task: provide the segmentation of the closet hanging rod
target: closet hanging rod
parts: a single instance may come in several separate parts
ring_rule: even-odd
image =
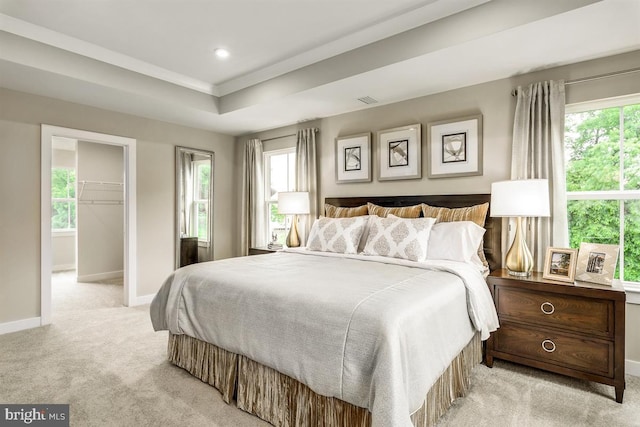
[[[117,185],[122,186],[125,184],[121,182],[97,181],[89,180],[82,180],[78,182],[82,184],[90,184],[109,185]]]

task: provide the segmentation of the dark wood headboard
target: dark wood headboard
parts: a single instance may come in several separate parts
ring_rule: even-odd
[[[325,203],[342,207],[354,207],[363,205],[369,202],[382,206],[389,207],[394,207],[409,206],[424,203],[431,205],[431,206],[453,208],[466,207],[484,203],[490,201],[490,194],[465,194],[463,195],[436,195],[402,196],[360,197],[329,197],[325,198]],[[484,242],[483,246],[486,258],[492,271],[501,268],[502,264],[501,239],[502,229],[502,218],[494,218],[490,216],[490,208],[485,223],[486,232],[484,236]]]

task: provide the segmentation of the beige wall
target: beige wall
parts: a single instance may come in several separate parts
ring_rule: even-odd
[[[124,147],[83,141],[77,141],[77,171],[78,195],[77,218],[77,273],[78,281],[95,281],[103,279],[122,276],[124,268],[124,205],[113,202],[124,200],[124,188],[110,184],[97,185],[97,182],[114,183],[124,183]]]
[[[573,80],[637,67],[640,62],[640,50],[630,53],[521,75],[513,78],[500,80],[378,107],[327,118],[317,121],[245,136],[238,138],[237,157],[240,162],[242,147],[245,140],[256,137],[263,139],[289,134],[299,128],[316,126],[320,128],[318,152],[319,164],[319,203],[329,196],[355,196],[433,194],[488,193],[492,182],[510,178],[511,136],[516,99],[510,94],[515,87],[549,79]],[[476,113],[483,114],[484,172],[482,176],[457,178],[433,179],[426,178],[426,125],[430,122],[465,116]],[[376,146],[376,131],[415,123],[422,123],[423,147],[422,153],[423,179],[378,182],[375,162],[378,154]],[[372,131],[373,160],[373,181],[369,183],[337,184],[335,180],[335,137]],[[640,79],[636,73],[617,77],[570,85],[566,89],[567,103],[575,103],[636,93],[640,93]],[[635,328],[627,327],[627,358],[636,361],[640,361],[640,336]],[[640,318],[640,305],[627,304],[628,319]]]
[[[0,175],[2,203],[0,207],[0,323],[39,317],[40,310],[40,124],[46,124],[128,137],[137,139],[137,250],[138,271],[137,296],[153,294],[173,269],[174,261],[174,150],[176,145],[212,150],[216,153],[215,190],[215,258],[232,257],[235,238],[231,225],[235,222],[235,210],[227,208],[233,198],[234,145],[232,137],[157,121],[4,89],[0,89]],[[15,226],[18,218],[22,226]]]

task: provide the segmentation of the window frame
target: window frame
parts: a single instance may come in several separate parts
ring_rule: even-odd
[[[625,225],[624,202],[630,200],[636,200],[640,201],[640,190],[624,190],[624,142],[625,144],[624,132],[620,132],[619,142],[619,188],[615,190],[581,191],[566,191],[567,202],[577,200],[592,200],[617,201],[619,205],[619,226],[620,232],[618,244],[620,248],[618,259],[620,274],[624,278],[624,232]],[[565,105],[565,115],[612,108],[618,108],[622,111],[626,106],[640,104],[640,94],[630,95]],[[626,291],[638,294],[633,300],[640,305],[640,282],[634,282],[620,279]],[[624,124],[624,116],[620,114],[619,126],[622,131]]]
[[[271,158],[275,156],[284,155],[294,155],[293,176],[289,176],[291,169],[291,167],[287,161],[287,183],[288,191],[294,191],[296,183],[296,167],[295,162],[296,146],[266,151],[263,152],[264,178],[264,192],[265,222],[266,226],[264,232],[265,243],[271,242],[271,225],[270,218],[272,205],[277,205],[277,201],[270,200],[271,176]],[[289,228],[289,222],[290,218],[285,217],[285,230]]]
[[[53,228],[53,220],[51,226],[51,232],[58,236],[73,235],[77,230],[77,181],[76,168],[68,166],[55,166],[51,168],[52,176],[54,170],[63,169],[69,171],[73,171],[74,175],[73,189],[74,197],[67,197],[62,198],[58,197],[53,197],[52,193],[53,191],[53,181],[52,179],[50,193],[51,191],[51,198],[52,212],[54,203],[58,202],[67,203],[73,203],[75,206],[75,217],[73,222],[76,224],[76,227],[58,228]],[[68,208],[68,220],[67,224],[70,225],[72,217],[70,208]],[[67,174],[67,196],[69,195],[69,174]]]

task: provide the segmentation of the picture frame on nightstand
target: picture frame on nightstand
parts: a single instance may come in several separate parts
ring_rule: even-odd
[[[543,278],[556,281],[560,281],[574,283],[578,253],[577,249],[549,247],[547,249],[544,266]]]
[[[611,286],[616,268],[619,249],[619,245],[603,244],[599,244],[582,242],[579,249],[575,280],[594,283]]]

